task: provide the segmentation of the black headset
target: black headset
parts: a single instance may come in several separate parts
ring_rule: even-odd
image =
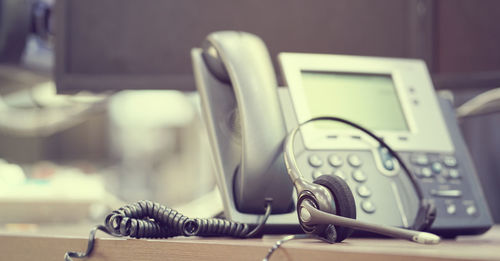
[[[362,230],[394,237],[407,239],[418,243],[433,244],[440,242],[440,238],[433,234],[421,231],[429,229],[436,217],[436,210],[433,203],[424,199],[421,187],[399,156],[381,139],[365,128],[357,124],[341,118],[333,117],[316,117],[300,124],[289,133],[284,143],[284,157],[287,170],[297,192],[297,211],[300,224],[304,232],[315,234],[330,242],[340,242],[351,235],[354,229]],[[401,167],[408,175],[415,189],[419,202],[419,207],[412,230],[398,228],[382,225],[372,224],[356,220],[356,207],[353,195],[348,185],[342,178],[332,175],[322,175],[312,183],[304,179],[297,165],[294,154],[294,143],[296,134],[302,126],[314,121],[334,121],[344,123],[362,131],[372,137],[396,159]]]

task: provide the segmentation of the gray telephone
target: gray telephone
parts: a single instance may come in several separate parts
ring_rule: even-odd
[[[267,224],[281,233],[298,228],[298,219],[295,210],[295,196],[283,160],[283,141],[288,132],[300,123],[317,116],[338,116],[358,123],[372,130],[395,150],[416,177],[426,199],[432,201],[437,210],[437,217],[430,230],[443,236],[483,233],[492,226],[492,220],[464,142],[459,132],[451,105],[446,101],[437,98],[424,62],[417,60],[314,54],[283,53],[279,55],[282,72],[288,86],[279,88],[268,51],[260,38],[251,34],[232,31],[210,33],[202,47],[191,50],[197,88],[202,102],[202,112],[208,131],[216,169],[217,183],[222,196],[226,218],[233,221],[256,224],[263,213],[266,198],[273,198],[273,210]],[[303,127],[295,143],[296,161],[305,178],[312,181],[323,173],[343,177],[353,192],[359,220],[379,224],[408,228],[415,220],[418,201],[414,187],[397,162],[384,150],[357,130],[337,124],[319,122]]]

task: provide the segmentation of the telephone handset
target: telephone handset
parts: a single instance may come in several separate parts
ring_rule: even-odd
[[[208,131],[216,169],[217,184],[222,196],[226,218],[236,222],[256,224],[264,210],[266,198],[272,198],[273,211],[267,222],[270,228],[283,233],[297,231],[299,218],[294,208],[296,199],[283,162],[283,141],[288,133],[302,123],[319,116],[339,116],[359,123],[375,131],[376,135],[392,146],[411,171],[414,178],[410,179],[386,149],[375,144],[358,131],[338,126],[329,126],[319,123],[303,127],[296,140],[297,168],[308,182],[324,182],[323,176],[335,177],[334,183],[345,183],[353,192],[358,220],[382,225],[409,228],[417,222],[415,218],[420,209],[414,183],[416,179],[424,198],[437,208],[437,217],[430,230],[444,236],[481,233],[492,227],[492,220],[464,142],[459,132],[450,104],[437,98],[423,62],[416,60],[334,55],[283,53],[279,55],[282,71],[288,87],[278,88],[269,54],[262,40],[254,35],[242,32],[225,31],[210,34],[201,48],[192,49],[192,58],[195,77],[202,104],[202,112]]]
[[[218,173],[226,173],[226,182],[232,182],[229,186],[233,186],[233,191],[225,191],[234,195],[234,203],[239,212],[246,213],[264,213],[265,198],[271,198],[273,202],[273,213],[285,213],[293,210],[292,191],[291,182],[287,179],[283,161],[282,148],[283,138],[286,134],[286,130],[280,107],[276,88],[277,82],[267,50],[263,42],[256,36],[240,32],[232,32],[228,31],[209,35],[203,45],[201,57],[214,77],[210,82],[211,88],[202,90],[207,98],[205,102],[216,106],[209,105],[213,117],[210,123],[216,130],[218,151],[213,152],[227,158],[219,159]]]

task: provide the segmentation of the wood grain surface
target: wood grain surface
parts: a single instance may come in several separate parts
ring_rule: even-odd
[[[300,239],[287,242],[273,254],[271,260],[368,260],[372,261],[387,260],[500,260],[500,226],[495,226],[484,235],[476,236],[459,237],[454,240],[447,239],[436,245],[422,245],[402,240],[393,239],[351,238],[339,244],[329,244],[313,239]],[[281,236],[268,236],[258,239],[248,239],[242,240],[226,238],[185,238],[181,237],[163,240],[154,240],[119,238],[114,238],[99,231],[93,254],[88,260],[154,260],[262,260],[269,250]],[[91,226],[56,226],[30,229],[23,231],[8,229],[0,229],[0,260],[63,260],[65,251],[84,251],[87,245],[87,234],[84,230]]]

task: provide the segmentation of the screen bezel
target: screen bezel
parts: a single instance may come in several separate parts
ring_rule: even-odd
[[[397,95],[400,100],[401,108],[405,116],[409,131],[372,130],[377,136],[382,138],[395,149],[401,151],[436,151],[449,152],[453,151],[453,146],[446,127],[429,74],[424,62],[420,60],[410,59],[370,57],[341,55],[294,53],[279,53],[279,60],[283,76],[288,86],[298,124],[311,118],[302,81],[302,71],[309,71],[392,75]],[[313,150],[332,149],[366,149],[377,145],[375,141],[366,137],[361,131],[352,128],[340,129],[320,129],[311,124],[301,128],[302,136],[306,148]]]

